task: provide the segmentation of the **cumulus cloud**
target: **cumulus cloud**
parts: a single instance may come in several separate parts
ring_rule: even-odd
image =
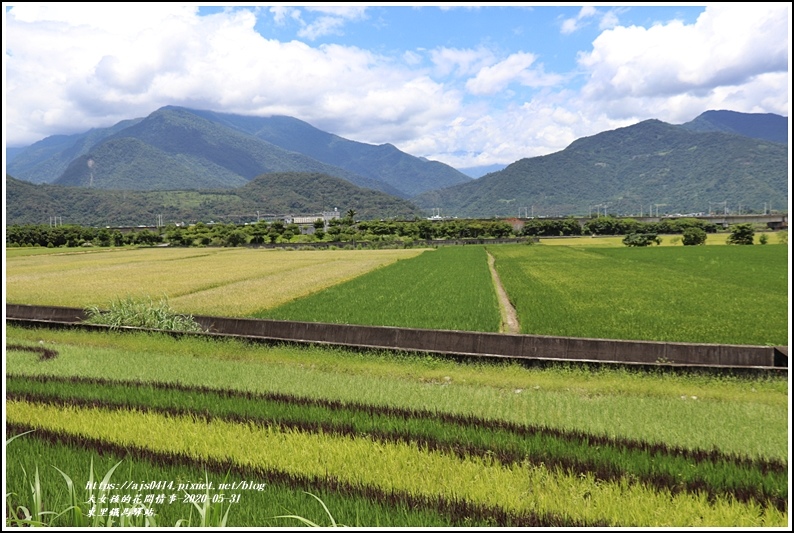
[[[75,133],[148,114],[166,104],[250,115],[289,115],[346,138],[369,143],[390,143],[407,152],[462,167],[514,161],[560,150],[578,138],[652,118],[680,124],[711,108],[788,115],[790,76],[788,65],[790,5],[786,4],[720,4],[708,6],[694,24],[672,21],[646,27],[618,25],[619,10],[583,8],[570,23],[574,29],[597,24],[603,31],[578,57],[577,72],[546,72],[540,53],[528,42],[522,51],[507,51],[487,42],[476,46],[399,49],[389,56],[345,44],[313,44],[312,39],[345,30],[345,24],[366,19],[368,12],[363,6],[275,6],[263,9],[236,8],[201,17],[195,8],[168,4],[99,4],[81,10],[74,6],[23,4],[5,11],[5,124],[9,146],[29,144],[49,135]],[[290,25],[304,37],[286,42],[264,37],[256,31],[258,13],[271,19],[282,31]],[[576,76],[580,86],[564,85]]]
[[[281,42],[264,38],[253,29],[257,19],[252,11],[240,10],[199,17],[181,12],[142,24],[137,32],[128,31],[121,35],[98,24],[87,32],[84,24],[57,24],[31,15],[16,17],[15,7],[8,15],[6,36],[10,53],[6,58],[8,78],[6,120],[11,144],[27,144],[53,133],[71,133],[147,114],[164,105],[172,104],[257,115],[287,114],[365,142],[397,142],[445,121],[461,102],[458,93],[417,72],[396,65],[393,60],[353,47],[330,45],[314,47],[299,41]]]
[[[709,6],[693,25],[675,21],[646,28],[636,26],[615,28],[604,32],[594,41],[592,51],[580,55],[579,63],[588,72],[589,78],[582,94],[584,98],[612,108],[614,113],[625,112],[632,115],[639,108],[649,109],[663,119],[679,117],[687,106],[681,103],[695,100],[710,107],[726,100],[725,94],[732,93],[734,99],[741,99],[735,89],[745,86],[752,91],[764,90],[786,92],[785,76],[767,76],[774,73],[788,73],[788,52],[790,44],[787,37],[790,14],[790,4],[777,4],[766,9],[747,4],[735,5],[722,4]]]

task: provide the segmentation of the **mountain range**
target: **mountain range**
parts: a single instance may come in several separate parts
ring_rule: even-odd
[[[651,119],[630,126],[579,139],[560,152],[516,161],[500,171],[486,175],[473,182],[421,194],[411,199],[418,207],[471,217],[533,215],[557,216],[596,213],[603,209],[615,214],[633,214],[648,213],[653,205],[663,213],[706,212],[712,204],[734,212],[739,209],[759,211],[771,203],[780,209],[788,205],[789,162],[787,145],[723,131],[697,131],[691,124],[678,126]]]
[[[36,183],[91,187],[102,189],[151,190],[197,189],[241,186],[257,176],[268,172],[299,172],[322,173],[341,178],[359,186],[406,198],[430,190],[472,180],[468,176],[445,164],[411,156],[389,144],[373,145],[347,140],[290,117],[259,117],[225,114],[166,105],[144,118],[121,122],[110,128],[94,129],[83,134],[49,137],[15,154],[8,164],[7,173],[17,178]]]
[[[653,205],[665,212],[705,211],[712,204],[748,211],[770,204],[781,207],[788,204],[788,119],[779,115],[708,111],[686,124],[674,125],[652,120],[582,138],[555,154],[522,159],[476,179],[445,164],[406,154],[389,144],[373,145],[352,141],[320,130],[291,116],[255,117],[166,106],[145,117],[123,121],[109,128],[94,129],[81,134],[52,136],[25,148],[7,149],[7,223],[13,223],[22,214],[15,204],[37,213],[35,198],[67,215],[70,203],[59,198],[97,195],[94,201],[84,200],[77,203],[100,205],[134,198],[148,224],[150,215],[171,208],[183,218],[194,219],[183,207],[204,205],[209,197],[218,209],[292,212],[299,206],[317,212],[335,207],[355,210],[363,217],[418,216],[431,210],[452,216],[475,217],[584,214],[603,209],[618,214],[647,212]],[[278,195],[291,201],[280,201],[273,195],[257,196],[257,203],[226,204],[217,198],[239,196],[246,201],[247,185],[269,175],[278,183]],[[347,206],[344,197],[329,194],[313,195],[312,189],[324,189],[310,180],[331,180],[351,198],[370,198],[382,211],[359,204]],[[88,218],[108,219],[96,212]],[[179,194],[192,200],[174,200]],[[378,191],[378,200],[367,195]],[[476,169],[462,169],[477,176]]]

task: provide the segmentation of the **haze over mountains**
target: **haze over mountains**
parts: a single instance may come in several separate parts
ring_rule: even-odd
[[[516,161],[503,169],[475,179],[447,165],[403,153],[390,144],[376,146],[345,139],[288,116],[253,117],[167,106],[145,117],[74,135],[49,137],[26,148],[7,150],[7,174],[22,181],[7,180],[7,223],[13,223],[21,216],[14,204],[31,209],[37,201],[62,210],[57,214],[68,217],[69,202],[58,197],[99,194],[105,191],[163,191],[190,190],[212,195],[251,196],[244,187],[258,176],[276,173],[278,187],[270,192],[294,201],[282,202],[266,194],[255,197],[259,203],[217,204],[217,209],[305,209],[315,212],[331,208],[330,197],[311,195],[319,187],[311,181],[332,178],[348,185],[335,187],[357,202],[356,207],[343,205],[345,197],[334,196],[334,206],[342,210],[353,208],[363,217],[415,216],[432,211],[451,216],[474,217],[587,214],[602,209],[618,214],[638,214],[654,205],[663,212],[701,212],[718,203],[720,209],[757,211],[770,204],[781,210],[788,204],[788,119],[779,115],[708,111],[687,124],[673,125],[653,120],[579,139],[560,152]],[[177,203],[173,193],[150,192],[136,200],[142,216],[170,210],[184,218],[194,218]],[[361,206],[367,190],[380,193],[379,199],[369,198],[381,211]],[[132,193],[121,195],[107,194],[93,204],[106,206],[114,198],[139,198]],[[89,218],[106,220],[100,212]],[[125,210],[125,219],[135,215]]]

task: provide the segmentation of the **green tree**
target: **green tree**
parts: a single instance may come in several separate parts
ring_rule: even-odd
[[[661,245],[661,238],[652,233],[632,233],[625,236],[622,241],[624,245],[631,247],[642,247],[654,244]]]
[[[750,245],[754,244],[754,232],[753,225],[749,223],[744,223],[742,224],[736,224],[731,226],[731,233],[726,241],[727,244]]]
[[[225,235],[224,240],[223,238],[224,245],[234,247],[242,245],[247,242],[247,236],[244,231],[240,230],[234,230]]]
[[[694,245],[700,245],[705,244],[707,237],[706,231],[698,227],[690,226],[683,231],[682,238],[683,245],[687,246]]]

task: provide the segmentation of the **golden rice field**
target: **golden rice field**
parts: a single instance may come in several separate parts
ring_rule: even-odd
[[[166,296],[173,310],[184,313],[226,316],[245,316],[324,289],[403,259],[414,257],[426,250],[418,249],[286,251],[276,250],[255,250],[244,248],[189,249],[183,248],[118,249],[86,252],[70,252],[35,255],[9,253],[6,257],[6,302],[33,305],[48,305],[74,307],[107,306],[115,300],[128,297],[158,299]]]

